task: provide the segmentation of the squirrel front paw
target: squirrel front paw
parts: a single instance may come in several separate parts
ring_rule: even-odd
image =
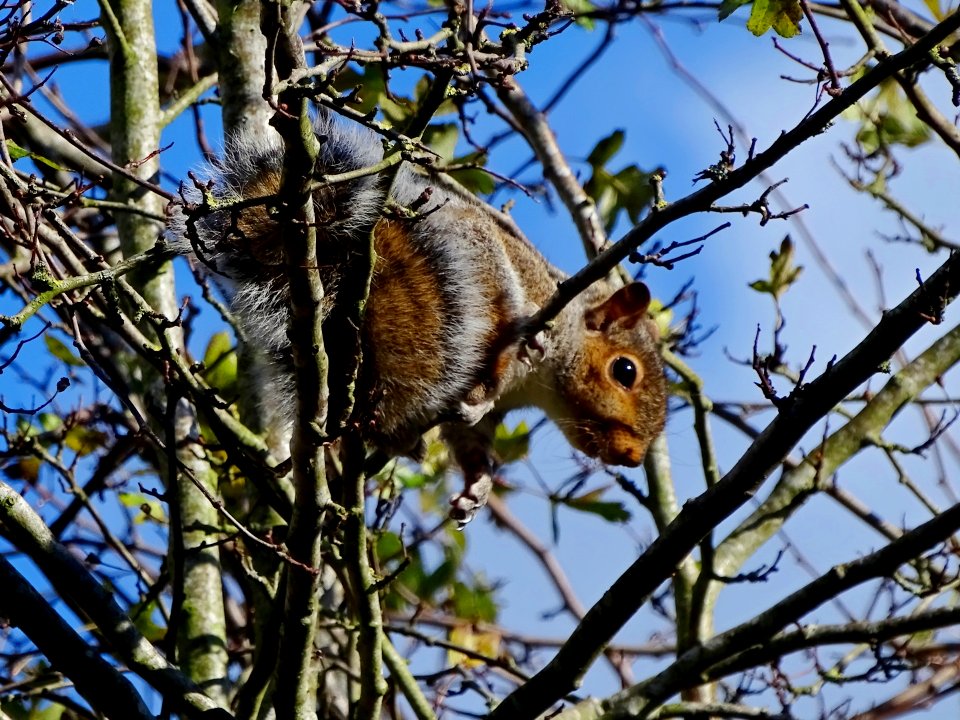
[[[493,486],[493,480],[488,472],[473,476],[465,482],[464,491],[456,494],[450,500],[451,508],[449,512],[450,518],[456,521],[459,529],[463,529],[486,504]]]

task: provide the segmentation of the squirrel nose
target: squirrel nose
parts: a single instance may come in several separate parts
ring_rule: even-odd
[[[632,443],[630,444],[609,447],[604,460],[607,464],[617,465],[634,468],[640,465],[644,454],[641,448]]]

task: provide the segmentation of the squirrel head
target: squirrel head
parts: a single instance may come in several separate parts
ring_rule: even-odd
[[[559,370],[560,417],[558,424],[570,443],[579,450],[608,464],[636,467],[642,462],[649,444],[663,430],[666,408],[666,384],[658,348],[659,332],[647,315],[651,297],[649,290],[643,282],[634,282],[613,292],[596,305],[585,302],[570,321],[578,324],[579,348]]]

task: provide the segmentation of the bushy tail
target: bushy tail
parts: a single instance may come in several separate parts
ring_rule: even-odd
[[[263,271],[279,256],[282,243],[271,206],[283,176],[284,149],[277,133],[264,134],[240,133],[226,145],[221,159],[197,169],[182,186],[183,203],[172,208],[165,239],[171,253],[194,254],[227,280],[227,285],[263,281],[273,273]],[[359,228],[369,226],[383,205],[384,199],[375,174],[344,183],[335,184],[317,191],[314,197],[318,212],[319,230],[327,240],[346,240]],[[383,158],[381,145],[375,134],[356,126],[349,126],[331,117],[330,111],[322,110],[315,123],[315,131],[321,144],[315,176],[331,176],[375,165]]]

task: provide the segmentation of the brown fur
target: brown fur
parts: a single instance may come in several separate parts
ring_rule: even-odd
[[[444,320],[446,309],[437,274],[422,255],[416,254],[411,247],[409,231],[399,222],[380,221],[374,238],[377,257],[367,311],[367,333],[369,350],[373,355],[377,378],[388,378],[392,385],[383,389],[388,395],[388,402],[402,401],[413,390],[412,381],[418,381],[428,386],[437,385],[444,369],[440,361],[447,336]]]
[[[318,266],[328,303],[336,301],[340,267],[373,223],[376,258],[363,331],[363,378],[371,402],[368,440],[388,452],[408,452],[419,434],[431,424],[446,419],[444,433],[464,473],[466,488],[452,499],[451,515],[463,524],[483,505],[492,486],[492,437],[503,412],[532,404],[546,411],[576,448],[607,463],[636,466],[665,422],[666,388],[654,330],[646,317],[649,292],[641,282],[617,291],[601,281],[573,300],[529,349],[520,345],[518,328],[553,295],[562,277],[507,218],[446,179],[403,168],[391,189],[395,202],[412,206],[431,188],[429,204],[413,218],[382,217],[386,194],[377,177],[368,177],[322,189],[314,195],[318,233]],[[287,316],[283,245],[275,212],[266,201],[237,212],[217,210],[200,229],[201,239],[233,279],[234,306],[267,360],[265,376],[278,397],[274,411],[280,424],[291,421],[295,409],[286,328]],[[222,168],[223,198],[266,198],[279,192],[282,172],[280,147],[253,143],[232,148],[233,162]],[[325,140],[316,174],[337,173],[371,166],[381,158],[377,138],[351,132],[322,117],[316,130]],[[619,357],[633,363],[637,372],[628,388],[610,370]]]

